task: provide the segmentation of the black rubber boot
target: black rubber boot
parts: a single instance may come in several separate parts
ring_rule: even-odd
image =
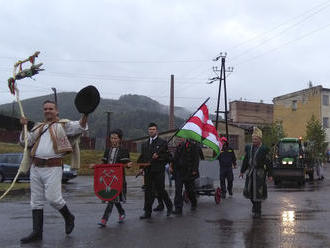
[[[256,202],[255,209],[254,218],[261,218],[261,202]]]
[[[252,204],[252,213],[254,214],[256,211],[256,203],[254,202],[252,202],[253,206]]]
[[[31,234],[26,237],[22,238],[20,241],[25,244],[26,243],[28,243],[42,240],[43,224],[43,210],[41,209],[34,209],[36,210],[32,210],[33,228],[33,230]]]
[[[70,234],[73,230],[74,228],[74,224],[75,216],[71,214],[71,213],[65,204],[64,207],[59,210],[60,214],[61,213],[65,220],[65,230],[66,234]]]
[[[145,212],[141,217],[140,215],[140,219],[150,219],[151,217],[151,213]]]
[[[182,208],[175,208],[175,211],[171,212],[175,215],[182,215]]]
[[[164,203],[163,205],[162,201],[158,200],[158,206],[157,207],[152,210],[157,212],[158,211],[163,211],[164,209]]]

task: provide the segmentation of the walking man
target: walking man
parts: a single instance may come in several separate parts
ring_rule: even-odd
[[[234,152],[232,148],[230,147],[229,146],[227,138],[223,137],[221,139],[222,145],[223,143],[222,149],[218,158],[220,166],[220,178],[221,196],[222,198],[226,198],[226,193],[228,189],[228,192],[231,197],[233,194],[233,182],[234,178],[233,173],[233,168],[236,168],[236,157]],[[227,188],[226,185],[226,179],[227,181]]]
[[[199,148],[196,143],[189,140],[186,140],[177,146],[171,166],[171,170],[174,175],[175,181],[175,197],[174,201],[175,209],[174,214],[178,215],[182,215],[183,202],[182,191],[184,185],[190,201],[191,203],[191,209],[192,211],[196,210],[197,204],[196,196],[194,188],[194,181],[199,175],[199,159],[200,157]]]
[[[242,165],[241,169],[240,178],[243,178],[243,174],[247,171],[246,176],[245,186],[243,191],[243,195],[248,199],[250,199],[253,205],[252,209],[253,217],[256,218],[261,218],[261,201],[267,199],[267,190],[266,177],[268,176],[269,180],[272,181],[271,172],[271,162],[269,158],[269,150],[266,146],[262,144],[262,132],[259,128],[255,127],[252,136],[252,145],[247,145],[245,149],[245,156]]]
[[[150,166],[143,169],[141,167],[140,172],[144,170],[146,190],[145,188],[145,195],[144,214],[139,219],[147,219],[151,218],[152,208],[153,203],[155,198],[154,189],[156,192],[158,197],[163,200],[167,208],[167,216],[171,215],[173,207],[172,202],[168,194],[165,189],[165,166],[169,160],[169,153],[166,141],[158,137],[158,132],[156,123],[149,123],[148,130],[149,138],[146,142],[142,144],[142,148],[140,157],[138,159],[138,163],[150,163]]]
[[[67,136],[75,137],[79,136],[82,132],[87,130],[87,114],[83,114],[80,121],[59,120],[58,115],[59,113],[55,102],[47,100],[43,104],[44,122],[37,124],[28,134],[28,145],[31,150],[30,154],[32,161],[30,172],[31,202],[33,223],[33,230],[31,234],[21,239],[21,243],[27,243],[35,241],[42,240],[43,226],[43,212],[44,202],[48,201],[50,205],[60,212],[64,218],[65,222],[65,230],[66,234],[70,234],[73,230],[75,217],[69,210],[62,196],[61,187],[62,176],[63,156],[69,152],[73,152],[73,148]],[[25,118],[21,118],[21,124],[24,125],[29,121]],[[21,142],[23,143],[24,132],[21,135]],[[76,159],[79,155],[74,148]]]

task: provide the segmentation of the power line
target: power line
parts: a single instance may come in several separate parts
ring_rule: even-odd
[[[250,42],[257,39],[258,38],[266,35],[267,34],[271,33],[275,30],[276,30],[285,25],[289,23],[294,20],[298,19],[313,11],[314,9],[318,9],[320,7],[324,7],[323,5],[327,6],[330,1],[329,0],[319,4],[304,12],[279,24],[267,31],[262,33],[260,33],[249,39],[239,43],[231,48],[232,49],[236,49],[241,46]]]
[[[76,62],[97,63],[106,63],[131,64],[129,63],[136,64],[140,64],[161,63],[192,63],[209,62],[209,60],[205,59],[187,59],[167,60],[120,60],[116,60],[96,59],[73,59],[53,58],[49,58],[45,57],[44,61],[48,61],[69,62]],[[0,59],[17,59],[16,57],[12,57],[0,56]]]
[[[258,55],[254,56],[253,57],[242,62],[237,64],[237,65],[241,65],[251,61],[259,58],[265,55],[275,51],[279,49],[284,46],[291,44],[293,42],[298,41],[310,36],[315,33],[327,28],[330,27],[330,23],[328,23],[328,24],[321,27],[313,30],[313,31],[306,33],[303,35],[302,35],[297,38],[281,44],[281,45],[278,46],[265,52]]]
[[[294,28],[307,21],[315,15],[319,13],[324,10],[330,6],[330,3],[327,4],[327,5],[320,9],[314,12],[306,17],[302,20],[295,23],[286,28],[277,34],[276,34],[269,38],[264,40],[255,46],[249,49],[247,49],[237,55],[233,56],[232,59],[233,60],[237,59],[237,58],[241,57],[246,54],[250,53],[260,47],[266,44],[276,38],[279,37],[293,28]]]

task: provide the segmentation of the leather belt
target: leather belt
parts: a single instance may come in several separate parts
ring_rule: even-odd
[[[42,159],[35,157],[33,159],[33,164],[38,167],[59,167],[63,166],[63,159],[61,158],[54,158],[46,159]]]

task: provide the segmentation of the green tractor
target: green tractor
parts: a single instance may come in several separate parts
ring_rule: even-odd
[[[299,185],[303,185],[305,182],[306,165],[304,160],[305,158],[302,144],[301,139],[295,138],[284,138],[279,141],[277,145],[274,146],[272,175],[274,180],[274,184],[277,185],[282,181],[296,181]]]

